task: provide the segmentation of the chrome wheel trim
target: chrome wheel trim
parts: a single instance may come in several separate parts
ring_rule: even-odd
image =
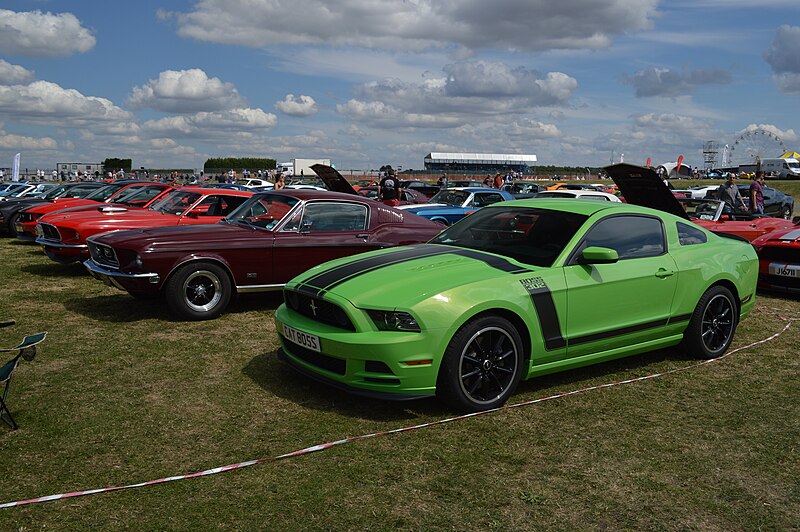
[[[727,346],[731,339],[734,331],[734,325],[735,319],[734,315],[735,307],[730,298],[723,294],[718,294],[709,300],[704,309],[701,324],[701,338],[704,345],[709,352],[714,353],[722,350]]]
[[[198,270],[189,275],[183,284],[182,291],[184,302],[191,310],[198,312],[207,312],[211,310],[219,303],[222,298],[222,283],[217,275],[207,270]]]

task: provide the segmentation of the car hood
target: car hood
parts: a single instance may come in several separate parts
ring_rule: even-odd
[[[311,168],[326,185],[328,190],[350,194],[357,195],[357,193],[347,180],[334,168],[328,165],[314,164]]]
[[[226,247],[241,238],[251,238],[254,231],[261,233],[269,233],[241,225],[224,222],[219,222],[214,224],[208,224],[164,227],[156,227],[119,231],[107,233],[92,239],[101,243],[115,247],[122,247],[128,249],[153,251],[182,249],[205,248],[210,245],[214,248]]]
[[[311,269],[292,280],[292,287],[308,294],[319,296],[325,293],[331,293],[348,300],[357,307],[385,309],[389,303],[396,308],[410,308],[419,302],[463,285],[472,285],[498,277],[536,271],[542,268],[521,264],[496,254],[437,244],[420,244],[364,254],[355,258],[341,259]]]
[[[178,216],[156,212],[148,209],[131,209],[121,206],[104,204],[91,210],[61,211],[50,214],[40,220],[55,225],[61,225],[72,226],[98,224],[110,226],[116,225],[132,227],[137,227],[137,223],[149,225],[161,222],[165,224],[178,223]]]
[[[765,245],[769,243],[776,243],[784,245],[800,246],[800,225],[796,225],[791,228],[774,231],[761,236],[753,241],[752,244],[757,247]]]
[[[605,167],[604,169],[618,187],[626,201],[630,204],[651,208],[672,214],[688,220],[688,215],[676,198],[653,169],[624,163],[620,163]]]

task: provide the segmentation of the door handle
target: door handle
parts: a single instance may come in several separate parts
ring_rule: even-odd
[[[369,233],[360,233],[362,234],[358,234],[354,237],[358,238],[365,239],[369,238]]]
[[[661,278],[665,278],[670,276],[676,273],[672,270],[668,270],[663,268],[659,268],[659,269],[655,274],[656,277]]]

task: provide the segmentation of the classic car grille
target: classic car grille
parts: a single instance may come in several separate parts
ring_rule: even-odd
[[[61,242],[62,238],[57,228],[51,224],[43,223],[39,223],[42,233],[42,237],[48,240]]]
[[[90,241],[88,241],[88,246],[92,260],[98,264],[110,267],[115,269],[119,268],[119,261],[113,248],[109,246]]]
[[[796,247],[785,247],[769,246],[761,249],[760,258],[767,260],[788,263],[800,264],[800,248]]]
[[[337,305],[325,300],[317,298],[291,290],[284,290],[284,298],[287,306],[293,310],[313,320],[339,328],[354,331],[356,330],[346,313]]]
[[[307,363],[337,374],[342,375],[346,374],[346,361],[316,352],[288,341],[281,335],[284,348],[296,357]]]

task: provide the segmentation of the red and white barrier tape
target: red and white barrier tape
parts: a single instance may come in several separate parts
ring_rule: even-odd
[[[189,474],[167,477],[140,483],[111,487],[63,493],[0,504],[0,509],[70,498],[142,487],[198,477],[207,476],[269,462],[273,462],[329,449],[333,447],[362,440],[430,427],[505,410],[527,406],[547,401],[588,392],[652,379],[692,369],[719,361],[733,354],[773,340],[790,328],[792,322],[800,318],[779,318],[787,322],[782,330],[764,339],[730,351],[715,359],[710,359],[682,367],[640,377],[593,386],[504,406],[489,410],[452,417],[401,428],[367,434],[315,445],[277,456],[251,460],[205,470]]]

